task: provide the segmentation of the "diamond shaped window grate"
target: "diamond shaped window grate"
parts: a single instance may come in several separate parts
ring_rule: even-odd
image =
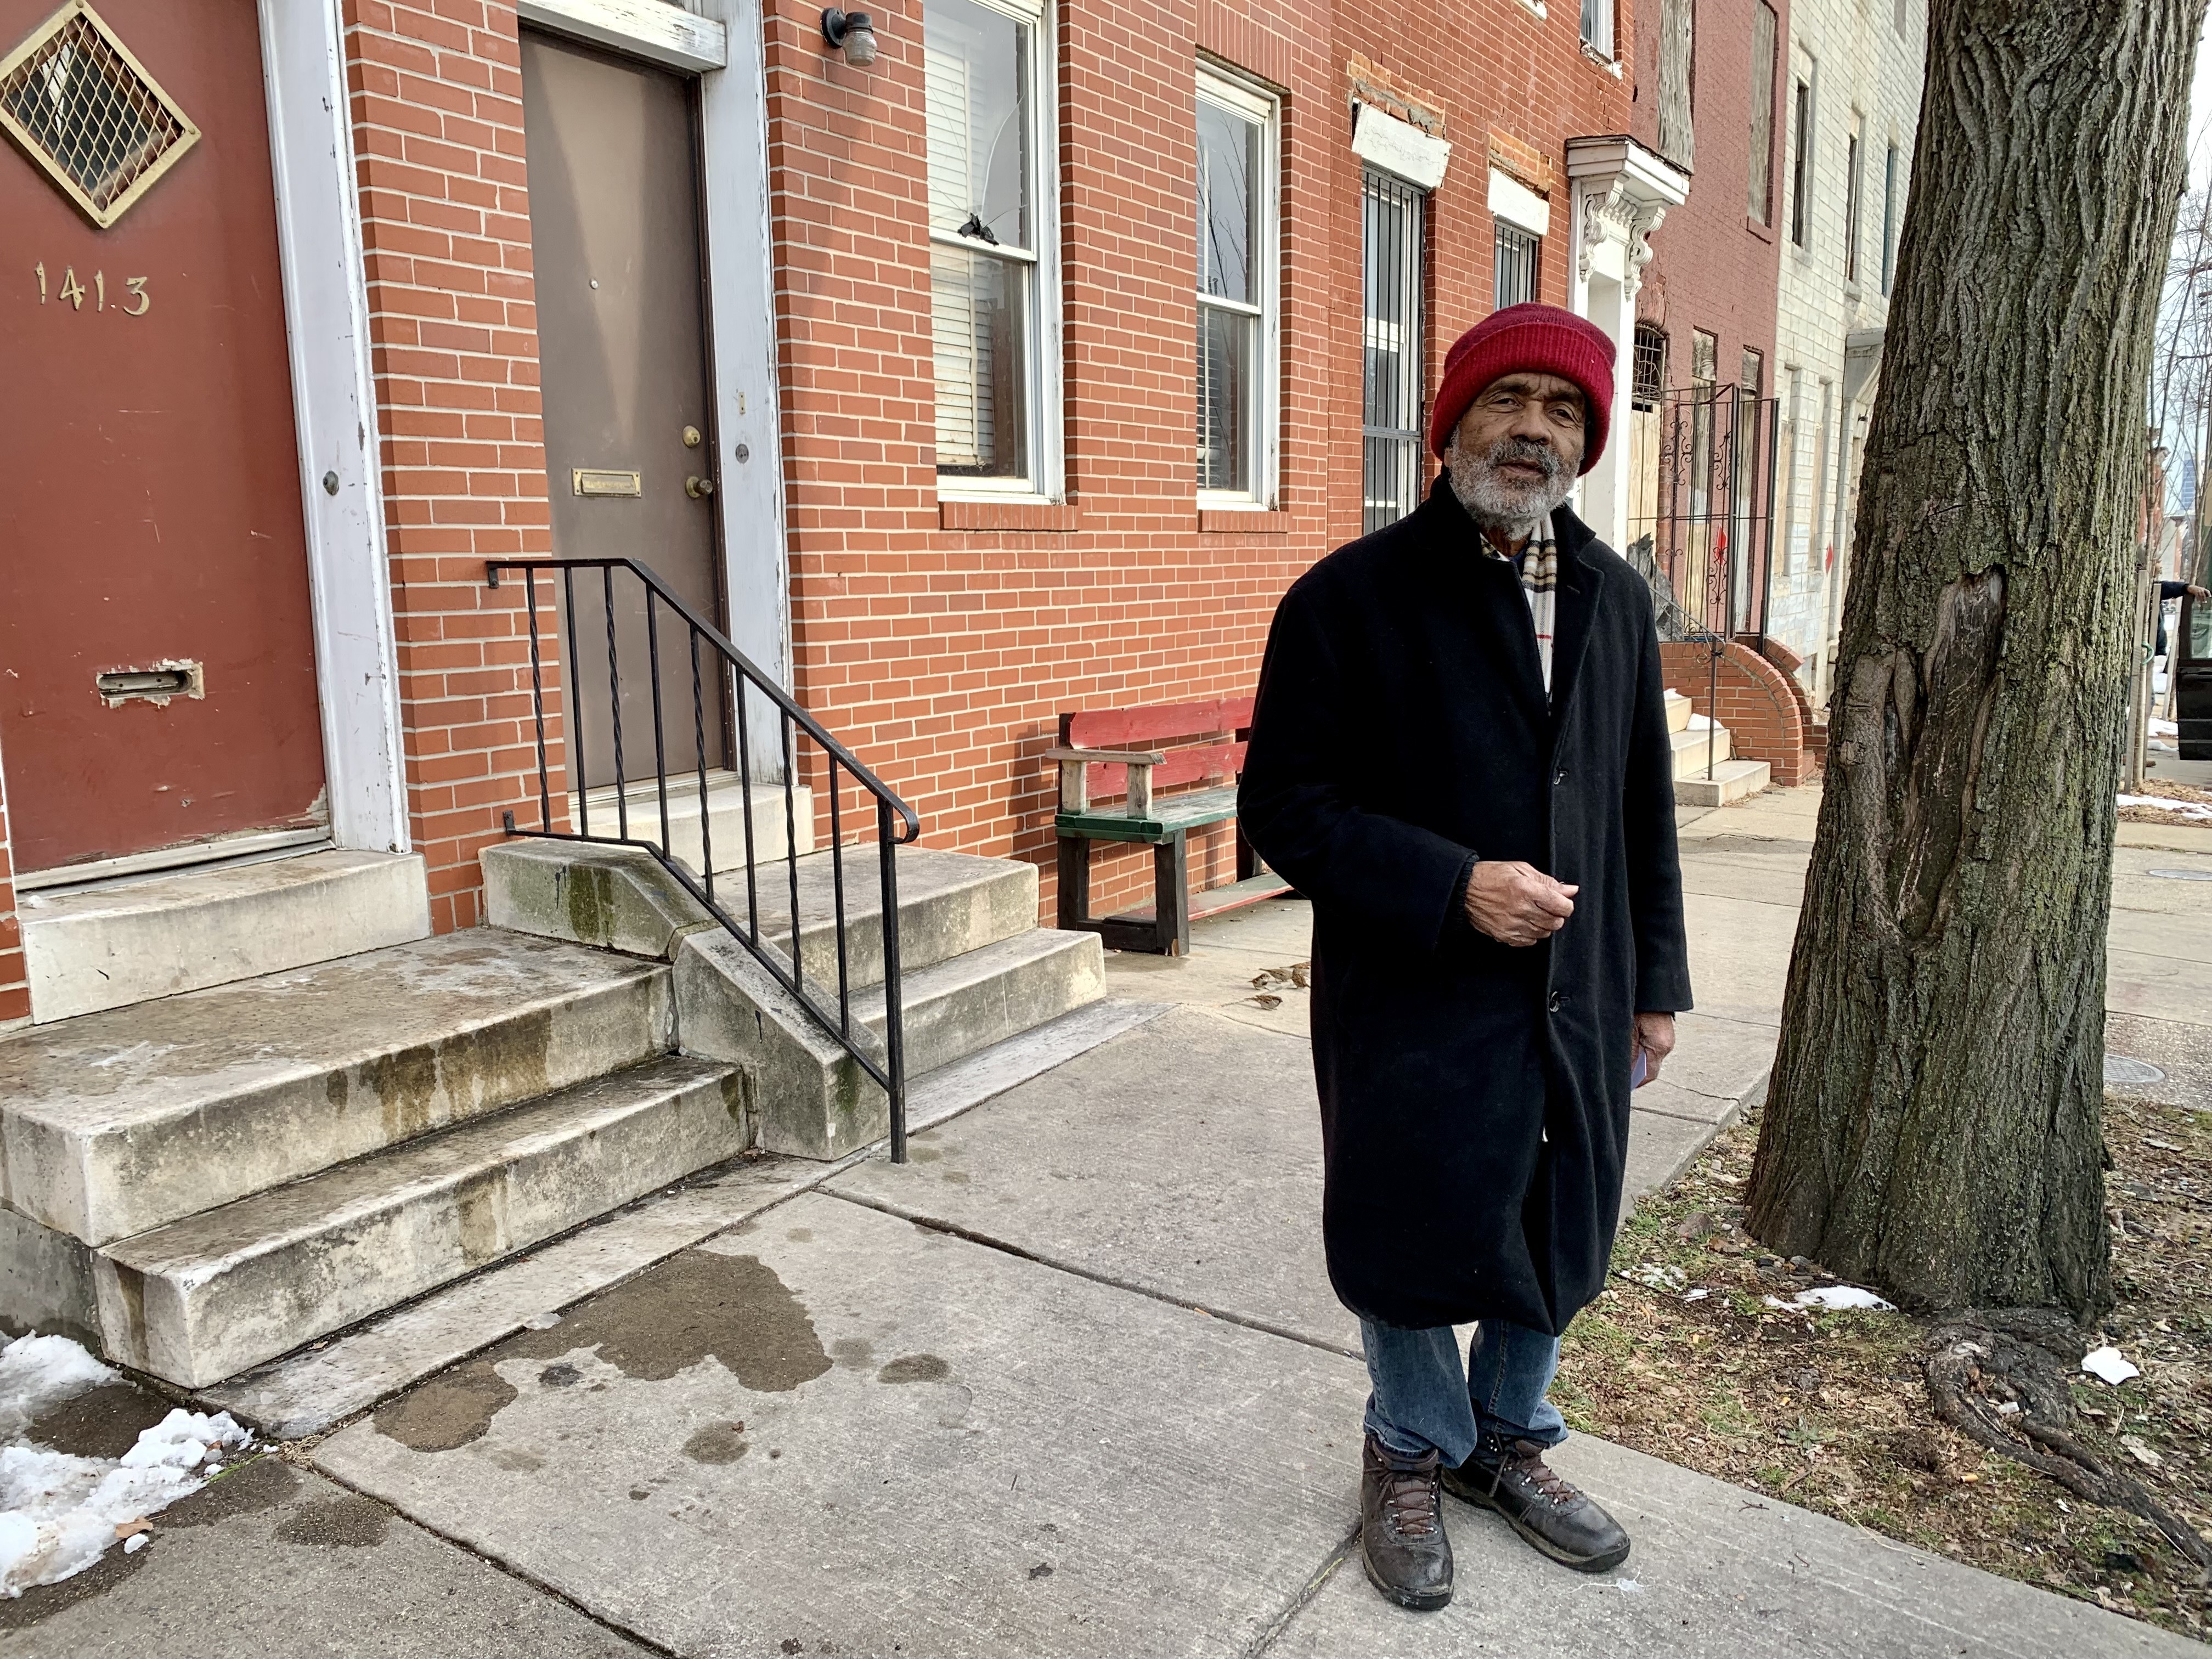
[[[89,218],[102,229],[114,223],[199,138],[198,130],[85,0],[70,0],[0,63],[0,125]]]

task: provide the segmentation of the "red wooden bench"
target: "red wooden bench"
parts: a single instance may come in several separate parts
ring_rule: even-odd
[[[1236,839],[1237,881],[1191,896],[1185,840],[1190,830],[1232,820],[1255,700],[1248,698],[1067,713],[1060,719],[1060,744],[1048,755],[1060,768],[1060,801],[1057,817],[1060,928],[1098,933],[1109,948],[1188,955],[1190,922],[1291,891],[1290,884],[1261,866],[1240,830]],[[1154,848],[1154,903],[1103,919],[1090,915],[1089,844],[1100,841],[1152,844]],[[1119,795],[1118,806],[1098,804]]]

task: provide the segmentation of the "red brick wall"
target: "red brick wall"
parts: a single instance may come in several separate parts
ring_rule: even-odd
[[[27,975],[19,922],[16,914],[10,837],[3,778],[0,778],[0,1029],[28,1018],[29,1006]]]
[[[1808,781],[1813,775],[1805,752],[1806,732],[1794,683],[1773,664],[1743,644],[1732,641],[1722,645],[1717,681],[1717,715],[1714,705],[1711,646],[1696,642],[1664,643],[1660,649],[1667,686],[1692,700],[1694,713],[1717,720],[1729,732],[1735,756],[1770,763],[1775,784],[1790,786]]]
[[[412,837],[427,860],[434,921],[441,931],[475,925],[482,909],[477,850],[501,837],[503,810],[535,821],[537,793],[525,625],[514,591],[485,588],[485,560],[550,552],[539,410],[515,9],[501,0],[345,0],[349,76],[365,241]]]
[[[1489,151],[1500,143],[1533,173],[1563,165],[1566,136],[1625,131],[1630,113],[1626,83],[1585,58],[1565,7],[1546,22],[1505,3],[1439,58],[1434,8],[1397,0],[1352,19],[1313,0],[1083,0],[1060,8],[1060,72],[1067,509],[939,509],[935,491],[919,6],[907,0],[876,10],[883,54],[863,71],[823,52],[811,0],[781,0],[767,11],[770,157],[797,686],[801,701],[920,808],[931,844],[1039,861],[1051,915],[1053,769],[1042,758],[1063,710],[1249,692],[1276,599],[1297,573],[1360,529],[1360,166],[1348,146],[1352,58],[1437,110],[1456,150],[1431,212],[1431,383],[1445,345],[1491,308],[1493,232],[1486,202]],[[1279,507],[1238,534],[1197,508],[1194,478],[1194,79],[1200,48],[1285,88],[1282,483]],[[1150,896],[1148,849],[1100,850],[1093,896],[1102,911]],[[1546,298],[1567,295],[1568,203],[1561,188],[1542,269]],[[1234,873],[1226,840],[1192,852],[1220,880]]]
[[[1779,252],[1775,226],[1753,224],[1748,210],[1753,22],[1759,0],[1702,0],[1696,9],[1693,99],[1694,175],[1686,203],[1670,210],[1651,240],[1654,255],[1638,296],[1638,319],[1658,323],[1670,332],[1669,386],[1689,385],[1692,329],[1717,335],[1719,384],[1735,383],[1743,347],[1758,349],[1765,359],[1765,392],[1773,396]],[[1632,133],[1644,144],[1656,149],[1659,0],[1646,0],[1636,39],[1637,86]],[[1783,194],[1780,174],[1789,18],[1787,0],[1772,0],[1779,24],[1773,93],[1770,222],[1778,217]]]

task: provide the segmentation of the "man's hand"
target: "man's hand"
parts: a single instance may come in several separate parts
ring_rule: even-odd
[[[1471,923],[1482,933],[1511,946],[1527,946],[1544,940],[1563,926],[1574,911],[1573,898],[1578,886],[1562,884],[1523,861],[1480,860],[1474,865],[1466,889],[1465,907]]]
[[[2202,600],[2212,597],[2212,593],[2202,586],[2191,584],[2185,590],[2187,597],[2194,599]]]
[[[1670,1012],[1639,1012],[1635,1016],[1633,1051],[1644,1054],[1647,1067],[1644,1082],[1648,1083],[1656,1079],[1667,1057],[1670,1054],[1676,1042],[1675,1016]]]

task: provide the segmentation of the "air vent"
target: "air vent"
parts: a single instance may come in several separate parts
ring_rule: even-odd
[[[99,228],[112,226],[197,140],[200,132],[85,0],[70,0],[0,63],[0,125]]]

